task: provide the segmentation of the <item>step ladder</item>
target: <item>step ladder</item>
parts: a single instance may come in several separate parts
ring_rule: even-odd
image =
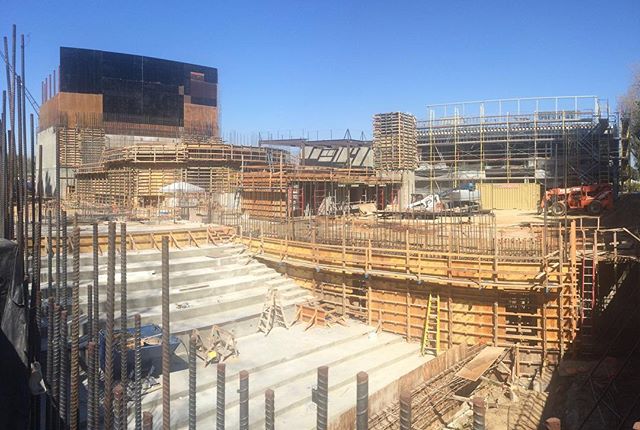
[[[281,304],[277,288],[271,287],[268,291],[262,313],[261,314],[258,326],[258,332],[264,332],[266,337],[272,329],[277,326],[283,327],[288,329],[289,325],[286,320],[283,308]]]
[[[424,355],[430,353],[438,356],[440,341],[440,320],[439,316],[440,312],[440,301],[439,294],[435,293],[433,294],[429,294],[429,296],[425,318],[423,333],[421,347],[421,354]]]

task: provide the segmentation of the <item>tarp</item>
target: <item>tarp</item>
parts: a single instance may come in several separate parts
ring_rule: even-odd
[[[174,193],[178,192],[191,193],[204,193],[205,191],[204,189],[195,185],[184,182],[175,182],[175,183],[162,187],[161,190],[162,193]]]
[[[0,389],[0,429],[18,429],[27,428],[28,424],[29,404],[29,394],[28,382],[29,372],[27,351],[28,347],[28,324],[27,293],[23,278],[23,259],[15,243],[5,239],[0,239]]]

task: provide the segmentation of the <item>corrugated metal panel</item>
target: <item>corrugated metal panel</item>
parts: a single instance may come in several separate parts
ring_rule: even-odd
[[[481,205],[483,209],[506,209],[529,210],[536,210],[540,200],[541,192],[541,188],[540,184],[532,183],[509,183],[487,184],[477,184],[480,191]]]

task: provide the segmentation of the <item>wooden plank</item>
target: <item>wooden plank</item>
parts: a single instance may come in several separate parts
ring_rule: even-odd
[[[505,347],[492,347],[485,347],[480,353],[456,373],[456,376],[472,381],[476,381],[483,375],[485,371],[489,369],[500,355],[505,351]]]

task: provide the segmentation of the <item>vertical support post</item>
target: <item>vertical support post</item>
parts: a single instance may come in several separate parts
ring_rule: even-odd
[[[404,389],[400,394],[400,430],[412,430],[412,416],[411,395],[410,391]]]
[[[170,361],[169,338],[170,334],[169,327],[169,257],[169,236],[163,236],[162,239],[162,324],[162,404],[163,430],[170,430]]]
[[[242,370],[239,374],[239,426],[240,430],[249,430],[249,375],[246,370]]]
[[[372,295],[372,290],[371,286],[369,282],[367,282],[367,317],[368,325],[372,325],[372,306],[373,302]]]
[[[452,308],[453,302],[451,294],[451,290],[450,288],[447,299],[447,303],[448,333],[448,348],[453,348],[453,310]]]
[[[312,401],[317,405],[317,430],[327,430],[328,426],[328,372],[329,368],[326,366],[320,366],[317,370],[317,387],[312,390]]]
[[[407,279],[406,284],[406,292],[405,296],[406,312],[406,337],[408,342],[412,341],[411,340],[411,297],[409,287],[409,282]]]
[[[106,328],[105,351],[104,406],[104,425],[107,430],[113,428],[113,406],[112,402],[113,388],[113,358],[114,347],[113,343],[114,333],[114,312],[115,290],[115,243],[116,227],[114,222],[110,222],[108,226],[108,250],[107,273],[107,298],[106,309],[107,317]]]
[[[265,430],[275,430],[275,414],[274,395],[274,391],[271,389],[267,389],[265,392]]]
[[[225,392],[226,380],[225,371],[226,367],[225,363],[217,363],[217,376],[216,411],[216,430],[225,430]]]
[[[189,339],[189,348],[188,363],[189,375],[188,380],[189,384],[188,393],[188,403],[189,407],[188,414],[189,430],[195,430],[197,417],[196,414],[196,346],[197,338],[195,333],[192,333]]]
[[[485,430],[485,422],[486,408],[486,404],[484,399],[479,397],[474,397],[472,401],[473,409],[473,430]]]
[[[365,372],[359,372],[357,375],[357,387],[356,410],[356,430],[368,430],[368,374]]]

